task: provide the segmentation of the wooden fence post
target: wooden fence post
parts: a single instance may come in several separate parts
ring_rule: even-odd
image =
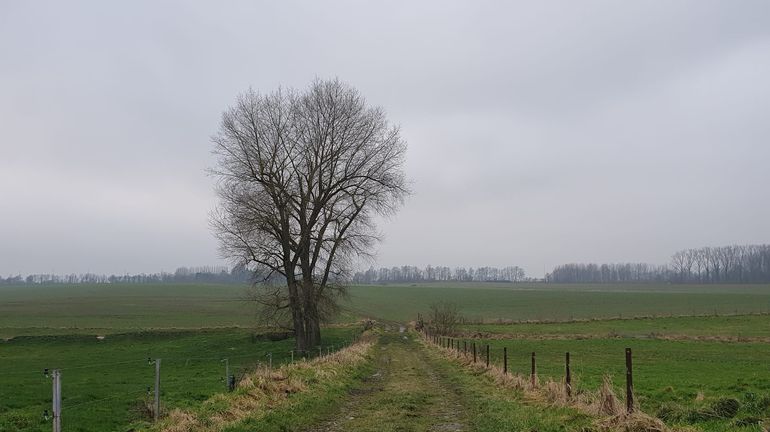
[[[504,375],[507,375],[508,371],[508,364],[507,347],[503,347],[503,369]]]
[[[532,352],[531,357],[531,384],[532,388],[536,388],[536,356],[535,352]]]
[[[626,356],[626,405],[628,413],[632,413],[634,410],[633,383],[632,368],[632,353],[631,348],[626,348],[625,352]]]
[[[463,343],[463,354],[466,355],[467,353],[467,341],[464,340]]]
[[[473,363],[476,363],[477,361],[477,357],[476,344],[474,341],[472,345],[473,357]]]
[[[486,348],[486,367],[489,368],[490,362],[490,347],[487,343]]]
[[[570,353],[566,351],[565,358],[565,386],[566,396],[568,400],[571,398],[571,380],[570,357]]]

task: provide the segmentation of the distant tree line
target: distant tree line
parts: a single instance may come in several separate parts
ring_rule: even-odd
[[[362,284],[385,283],[404,283],[437,281],[488,282],[496,281],[515,282],[523,282],[526,278],[524,270],[517,266],[508,266],[503,268],[491,267],[466,268],[462,267],[451,268],[446,266],[433,266],[429,265],[424,268],[414,266],[386,267],[376,269],[372,267],[365,271],[354,273],[353,282]]]
[[[668,265],[659,266],[641,263],[605,264],[567,264],[558,266],[550,273],[546,275],[546,281],[554,283],[613,283],[636,282],[642,283],[653,282],[686,283],[770,283],[770,245],[735,245],[729,246],[688,249],[676,252]]]
[[[253,274],[243,266],[236,266],[231,269],[224,266],[203,266],[199,267],[179,267],[172,273],[167,272],[115,275],[96,274],[92,273],[60,275],[52,274],[33,274],[25,276],[13,275],[4,278],[0,275],[0,285],[39,284],[109,284],[126,283],[131,284],[154,283],[188,283],[192,282],[203,283],[245,283],[251,280]]]
[[[613,283],[636,282],[668,282],[670,278],[670,273],[667,266],[657,266],[641,263],[588,264],[578,263],[558,265],[552,272],[546,275],[546,281],[552,283]]]

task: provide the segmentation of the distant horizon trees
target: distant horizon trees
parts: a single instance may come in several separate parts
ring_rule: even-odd
[[[656,282],[677,283],[733,283],[737,284],[752,283],[770,283],[770,245],[735,245],[716,247],[706,247],[686,249],[675,252],[668,265],[654,265],[643,263],[597,264],[579,264],[575,263],[560,265],[545,277],[547,283],[625,283],[629,282],[646,283]]]
[[[571,263],[556,266],[543,280],[548,283],[733,283],[770,283],[770,245],[732,245],[730,246],[693,248],[677,251],[667,265],[655,265],[644,263]],[[215,266],[179,267],[173,272],[169,272],[111,275],[89,273],[60,275],[52,274],[10,275],[5,278],[0,275],[0,285],[46,284],[175,283],[250,283],[257,280],[251,271],[242,266],[229,267],[214,265]],[[487,266],[477,267],[454,267],[429,265],[424,268],[406,265],[401,266],[374,268],[356,272],[348,282],[358,284],[433,282],[524,282],[539,281],[543,279],[527,277],[522,267],[510,266],[500,268]]]
[[[428,265],[424,268],[406,265],[404,266],[384,267],[377,269],[371,267],[365,271],[359,271],[354,274],[352,282],[365,284],[380,283],[402,283],[444,281],[479,282],[503,281],[508,282],[523,282],[526,278],[525,271],[519,266],[509,266],[502,268],[485,266],[476,268],[437,266]]]
[[[135,274],[113,275],[90,273],[77,274],[73,273],[64,275],[50,274],[10,275],[6,278],[0,277],[0,285],[45,284],[107,284],[124,283],[129,284],[162,283],[246,283],[252,279],[252,273],[240,266],[236,266],[231,269],[225,266],[212,265],[214,266],[180,267],[173,272],[143,273]]]

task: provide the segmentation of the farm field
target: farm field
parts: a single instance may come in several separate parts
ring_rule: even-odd
[[[254,321],[254,309],[241,300],[246,292],[244,286],[207,284],[89,285],[0,286],[0,337],[5,336],[40,334],[104,333],[153,328],[186,328],[252,326]]]
[[[274,365],[290,361],[293,339],[277,341],[253,340],[251,332],[241,329],[217,329],[215,330],[148,332],[107,335],[102,341],[91,335],[71,335],[18,337],[0,344],[0,428],[4,432],[50,430],[51,424],[43,419],[44,410],[51,410],[51,379],[44,376],[44,368],[62,369],[63,419],[65,430],[96,431],[127,430],[129,425],[141,425],[149,419],[142,403],[152,397],[147,392],[154,384],[154,365],[148,364],[148,358],[161,358],[162,401],[165,409],[191,406],[225,389],[225,364],[221,361],[228,357],[232,373],[237,374],[269,361],[267,354],[271,352]],[[337,328],[324,331],[325,351],[333,346],[337,349],[351,341],[357,331],[352,328]]]
[[[541,378],[550,377],[557,381],[563,380],[565,352],[570,352],[572,372],[580,389],[597,389],[604,375],[612,376],[620,394],[625,377],[624,349],[632,348],[634,355],[634,386],[641,408],[646,412],[663,417],[671,424],[695,425],[706,431],[734,431],[741,418],[767,418],[770,414],[770,368],[766,363],[770,350],[766,340],[770,333],[770,315],[744,315],[740,316],[716,316],[597,320],[551,323],[471,324],[460,326],[465,335],[477,337],[462,339],[469,344],[476,342],[481,362],[486,344],[490,344],[491,363],[503,365],[502,348],[508,348],[509,370],[525,375],[530,373],[531,352],[536,352],[538,373]],[[740,402],[741,409],[735,419],[705,421],[699,414],[722,398],[734,398]]]
[[[350,289],[350,306],[355,312],[400,321],[413,320],[419,312],[425,313],[433,302],[439,300],[457,304],[466,319],[473,321],[494,321],[498,319],[525,320],[563,320],[620,317],[650,316],[762,313],[770,311],[770,285],[743,286],[729,285],[714,286],[692,285],[569,285],[547,284],[458,284],[429,284],[413,286],[395,285],[356,286]]]
[[[770,311],[770,286],[624,285],[575,285],[458,283],[442,284],[431,283],[416,285],[377,285],[352,287],[340,322],[350,322],[363,315],[402,322],[413,320],[418,313],[425,313],[436,299],[456,303],[469,320],[492,322],[499,319],[518,320],[559,320],[645,316],[764,313]],[[203,327],[250,327],[254,325],[255,309],[243,300],[247,288],[237,285],[193,284],[138,285],[78,285],[0,286],[0,336],[109,333],[147,329],[193,329]]]
[[[338,325],[325,329],[325,344],[340,346],[359,329],[345,324],[365,316],[402,322],[414,319],[418,313],[426,314],[435,299],[457,303],[465,317],[485,324],[466,324],[461,328],[468,335],[477,335],[477,345],[491,344],[493,363],[502,361],[502,346],[509,348],[509,370],[528,374],[530,352],[537,352],[539,376],[562,378],[564,352],[571,352],[573,371],[579,388],[596,389],[605,374],[612,375],[619,387],[624,376],[624,348],[634,349],[635,384],[642,409],[651,414],[676,411],[668,423],[691,424],[704,431],[735,431],[735,419],[706,421],[690,418],[721,398],[730,397],[740,401],[739,419],[770,417],[770,369],[766,364],[770,348],[763,338],[770,338],[770,316],[764,314],[770,305],[770,286],[672,286],[668,285],[618,286],[497,284],[353,286]],[[122,430],[127,425],[140,426],[147,420],[143,405],[155,371],[146,358],[162,358],[163,401],[166,407],[192,407],[224,388],[222,358],[230,358],[233,370],[243,370],[265,361],[267,352],[273,352],[275,363],[287,361],[293,341],[252,340],[255,310],[242,300],[245,287],[230,285],[181,284],[177,285],[104,285],[0,287],[0,431],[48,430],[50,426],[41,416],[50,406],[50,380],[43,376],[43,368],[62,368],[64,423],[83,425],[82,431]],[[552,321],[534,324],[528,320]],[[627,319],[638,315],[651,318]]]
[[[512,338],[519,337],[529,338],[548,337],[554,338],[589,337],[599,338],[616,337],[632,338],[707,339],[719,339],[739,341],[762,340],[770,338],[770,315],[729,315],[685,316],[629,319],[596,319],[580,321],[531,323],[527,322],[503,324],[466,324],[461,326],[462,331],[469,334],[477,334]]]

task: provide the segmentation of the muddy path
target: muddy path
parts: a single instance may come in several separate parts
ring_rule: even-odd
[[[357,431],[427,431],[444,432],[467,431],[465,410],[460,401],[459,388],[452,388],[442,377],[424,348],[414,339],[414,335],[397,331],[384,333],[375,349],[375,373],[365,379],[362,385],[350,391],[340,411],[332,418],[308,430],[313,432],[330,431],[334,432]]]

